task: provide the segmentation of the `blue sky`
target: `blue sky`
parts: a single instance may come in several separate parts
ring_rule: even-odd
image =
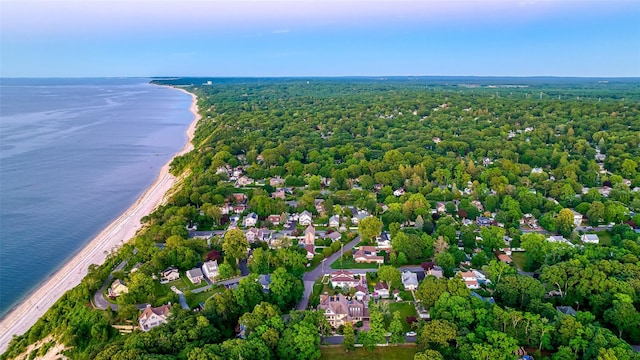
[[[0,13],[0,77],[156,76],[314,76],[389,75],[534,76],[594,76],[599,77],[640,76],[640,1],[469,0],[363,1],[223,1],[115,0],[109,1],[3,0]]]

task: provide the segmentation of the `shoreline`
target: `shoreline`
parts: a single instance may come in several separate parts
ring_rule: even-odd
[[[169,173],[169,166],[175,157],[186,154],[194,148],[192,142],[197,124],[201,118],[198,111],[196,95],[178,87],[166,86],[173,89],[184,92],[192,97],[190,108],[193,118],[185,133],[187,138],[185,145],[164,164],[155,180],[131,206],[97,235],[74,256],[46,280],[37,286],[35,290],[7,312],[0,320],[0,354],[5,352],[14,335],[22,335],[67,291],[77,286],[86,275],[90,264],[103,264],[108,252],[133,238],[138,230],[142,227],[140,220],[155,210],[164,200],[166,195],[176,183],[176,178]]]

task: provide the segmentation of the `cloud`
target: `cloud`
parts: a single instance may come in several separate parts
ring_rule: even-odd
[[[272,34],[281,34],[288,33],[291,31],[288,29],[280,29],[272,31]]]

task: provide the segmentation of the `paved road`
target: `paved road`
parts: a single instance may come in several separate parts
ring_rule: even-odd
[[[343,247],[343,251],[338,251],[327,258],[323,261],[324,265],[322,263],[314,269],[306,273],[303,278],[304,290],[303,298],[299,301],[296,307],[296,310],[306,310],[313,288],[313,284],[318,277],[328,272],[331,272],[331,266],[340,256],[342,252],[352,249],[357,244],[360,242],[360,235],[353,240],[344,246]]]
[[[94,296],[93,303],[95,307],[101,310],[105,310],[110,307],[113,310],[117,311],[119,307],[117,304],[114,304],[105,299],[104,292],[109,285],[113,279],[113,273],[122,270],[126,266],[127,262],[126,260],[121,262],[118,266],[115,267],[111,274],[107,278],[100,289],[96,292]]]

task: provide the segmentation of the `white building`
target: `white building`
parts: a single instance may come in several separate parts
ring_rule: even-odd
[[[154,309],[149,303],[147,306],[139,317],[139,326],[141,330],[146,332],[155,327],[167,323],[167,318],[170,312],[171,305],[170,303],[167,305],[163,305]]]
[[[594,234],[583,234],[581,237],[581,241],[584,243],[595,244],[599,244],[599,239],[598,235]]]
[[[209,261],[205,262],[202,266],[202,271],[205,277],[206,276],[209,280],[214,281],[218,276],[218,265],[217,260],[215,261]]]

